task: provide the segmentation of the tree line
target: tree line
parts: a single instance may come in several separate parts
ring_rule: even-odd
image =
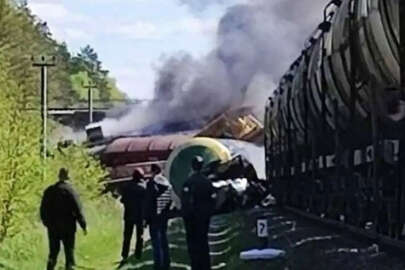
[[[104,69],[96,51],[89,44],[81,49],[79,53],[75,54],[70,53],[66,43],[55,40],[46,22],[42,20],[33,14],[25,1],[11,0],[0,0],[0,52],[9,64],[9,76],[26,90],[27,95],[34,103],[39,104],[39,71],[32,67],[32,57],[43,55],[56,56],[56,65],[49,73],[49,106],[64,107],[82,103],[87,100],[87,92],[82,85],[91,82],[97,86],[93,98],[106,100],[126,99],[126,95],[119,90],[114,79],[110,76],[108,70]]]

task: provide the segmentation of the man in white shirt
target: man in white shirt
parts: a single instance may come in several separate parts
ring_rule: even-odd
[[[161,168],[154,163],[151,167],[153,177],[147,185],[146,200],[144,212],[144,218],[149,227],[153,250],[154,264],[154,270],[168,270],[170,267],[170,259],[168,242],[167,237],[168,215],[172,201],[172,187],[166,177],[163,176]]]

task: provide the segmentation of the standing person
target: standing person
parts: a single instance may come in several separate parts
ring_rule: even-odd
[[[120,266],[126,263],[129,254],[130,248],[131,239],[133,234],[134,228],[136,225],[136,237],[135,254],[134,254],[137,259],[140,259],[142,255],[143,245],[143,236],[144,230],[143,226],[142,211],[144,203],[146,192],[146,187],[144,181],[144,174],[142,169],[138,168],[133,172],[132,181],[129,182],[127,186],[124,187],[122,194],[121,201],[124,207],[124,223],[123,242],[121,255],[122,259]]]
[[[41,203],[40,210],[40,214],[43,224],[47,227],[49,242],[49,255],[47,267],[47,270],[51,270],[55,269],[60,248],[60,244],[62,241],[64,247],[66,260],[66,270],[72,270],[75,264],[74,254],[76,225],[77,221],[86,235],[87,233],[86,221],[82,211],[80,200],[78,195],[72,186],[67,180],[69,179],[68,170],[62,167],[59,172],[59,181],[53,185],[49,186],[44,192]]]
[[[170,262],[169,247],[167,237],[168,215],[172,201],[171,197],[173,190],[167,178],[163,176],[161,168],[158,165],[152,164],[151,169],[153,176],[152,180],[148,183],[146,201],[144,212],[144,217],[147,224],[149,224],[150,234],[153,249],[154,265],[154,270],[168,270],[170,267]]]
[[[213,213],[215,205],[215,195],[214,190],[209,179],[202,171],[204,161],[201,156],[197,156],[192,159],[192,163],[191,165],[194,172],[186,181],[184,185],[181,198],[182,202],[183,217],[185,225],[188,248],[191,261],[192,270],[211,270],[210,260],[208,238],[208,234],[210,219]]]

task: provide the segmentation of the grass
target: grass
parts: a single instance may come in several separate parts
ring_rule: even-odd
[[[76,259],[79,269],[110,270],[116,269],[120,254],[122,239],[122,210],[118,202],[109,200],[102,203],[86,205],[85,212],[89,227],[89,232],[87,236],[83,235],[82,231],[78,228],[76,250]],[[48,255],[48,248],[46,231],[37,217],[30,230],[4,242],[0,248],[0,270],[38,270],[45,269]],[[244,262],[239,259],[239,252],[258,245],[258,239],[251,230],[254,225],[244,213],[235,213],[225,217],[229,226],[234,228],[225,237],[236,235],[226,244],[232,246],[231,252],[212,259],[214,264],[226,261],[227,269],[247,270],[254,269],[263,269],[263,265],[272,269],[284,269],[285,262]],[[182,219],[178,219],[171,223],[168,236],[171,247],[171,252],[172,269],[177,270],[189,269],[189,260],[186,245]],[[150,245],[150,241],[146,241],[146,245],[141,262],[134,260],[126,267],[121,269],[139,269],[146,270],[153,269],[152,251]],[[64,255],[62,251],[59,256],[58,270],[64,269]],[[220,245],[219,250],[224,248]]]
[[[77,265],[82,269],[110,270],[115,268],[114,263],[119,260],[122,237],[122,224],[121,209],[117,203],[113,201],[105,201],[101,203],[93,203],[84,208],[89,228],[88,236],[84,236],[80,228],[78,230],[76,240],[76,250],[75,252]],[[48,253],[48,248],[46,230],[39,221],[39,218],[32,223],[29,231],[20,234],[11,239],[7,239],[0,247],[0,269],[13,270],[17,270],[30,269],[35,270],[46,269],[46,265]],[[64,269],[64,255],[62,251],[59,255],[59,262],[56,269]]]

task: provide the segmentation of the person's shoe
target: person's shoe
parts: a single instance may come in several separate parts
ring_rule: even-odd
[[[54,270],[56,266],[56,261],[51,259],[49,259],[47,266],[47,270]]]
[[[142,254],[143,253],[137,252],[139,253],[135,253],[134,256],[135,258],[139,260],[140,258],[141,260]]]
[[[74,270],[75,269],[75,265],[66,265],[65,269],[68,270]]]
[[[119,269],[125,265],[128,261],[128,259],[127,258],[123,258],[119,263],[118,268]]]

